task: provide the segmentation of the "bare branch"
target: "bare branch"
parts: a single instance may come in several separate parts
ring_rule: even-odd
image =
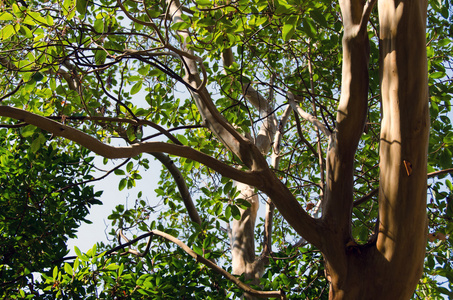
[[[171,141],[178,145],[183,145],[174,135],[170,134],[170,131],[165,129],[159,125],[155,123],[148,120],[132,119],[123,118],[107,117],[85,116],[67,116],[64,120],[78,120],[82,121],[89,120],[98,122],[119,123],[125,123],[132,124],[138,126],[149,126],[158,131],[165,136]],[[59,120],[63,117],[59,116],[49,116],[48,119]]]
[[[192,221],[200,225],[202,221],[194,204],[190,193],[188,189],[185,181],[183,176],[180,171],[176,166],[169,156],[162,153],[156,152],[151,152],[150,154],[160,161],[168,170],[173,177],[177,185],[185,206]]]
[[[452,174],[453,172],[453,168],[449,168],[451,169],[446,169],[433,172],[427,174],[428,178],[430,178],[438,176],[445,174]]]
[[[126,250],[126,252],[121,253],[121,255],[130,254],[132,254],[139,257],[143,257],[147,255],[145,254],[148,254],[151,244],[153,236],[154,235],[150,235],[147,242],[145,250],[142,252],[136,251],[138,250],[130,249]],[[121,238],[125,240],[127,242],[125,243],[130,243],[129,239],[123,234],[123,230],[121,228],[118,233],[118,241],[120,245],[121,246],[122,246],[121,242]],[[112,254],[116,254],[116,252],[112,252]]]
[[[355,201],[354,200],[353,207],[355,207],[366,202],[372,198],[372,197],[378,193],[379,189],[377,188],[360,198]]]
[[[323,132],[326,136],[330,136],[332,134],[330,130],[316,118],[303,110],[299,105],[295,102],[293,93],[289,91],[287,93],[288,97],[288,101],[291,106],[299,115],[301,117],[307,121],[311,123],[319,130]]]
[[[272,234],[273,218],[275,206],[272,202],[272,198],[268,198],[266,205],[265,217],[264,228],[263,249],[261,254],[261,258],[267,256],[272,250]],[[271,168],[277,169],[281,159],[280,155],[280,146],[284,128],[293,109],[288,105],[283,114],[279,123],[279,127],[276,133],[274,138],[273,151],[271,158]]]
[[[197,254],[193,250],[180,240],[168,234],[158,230],[154,230],[150,233],[162,237],[174,243],[195,259],[198,263],[199,261],[214,271],[223,276],[235,284],[245,292],[256,297],[263,298],[271,298],[275,297],[281,299],[286,299],[285,295],[283,291],[259,291],[254,289],[240,281],[239,279],[226,271],[213,262]]]
[[[19,89],[22,85],[24,83],[22,79],[21,80],[13,90],[6,94],[0,97],[0,102],[1,102],[5,99],[15,94]]]

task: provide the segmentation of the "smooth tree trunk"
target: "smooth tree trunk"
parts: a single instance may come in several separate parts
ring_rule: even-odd
[[[368,50],[365,21],[367,6],[373,4],[356,1],[340,1],[345,25],[343,44],[343,85],[337,120],[337,131],[333,137],[328,155],[328,184],[323,219],[326,228],[325,243],[322,251],[326,261],[326,272],[330,285],[330,299],[410,299],[422,274],[426,243],[427,154],[429,127],[427,65],[425,31],[427,2],[423,0],[405,1],[379,0],[380,42],[382,117],[380,151],[380,178],[378,231],[374,240],[366,245],[357,246],[351,236],[352,186],[353,156],[363,125],[366,101],[367,75],[366,69]],[[353,127],[360,128],[354,132]]]

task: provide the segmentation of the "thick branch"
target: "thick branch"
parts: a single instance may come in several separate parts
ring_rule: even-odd
[[[192,221],[200,225],[201,225],[201,219],[191,197],[190,193],[185,182],[184,178],[179,170],[169,156],[162,153],[154,152],[149,153],[160,161],[168,170],[173,177],[178,187],[179,191],[189,215]]]
[[[244,137],[234,129],[232,125],[222,116],[213,103],[210,95],[199,76],[197,61],[188,56],[193,55],[191,50],[183,51],[190,55],[184,55],[186,70],[186,74],[185,79],[192,87],[197,88],[197,91],[189,90],[193,97],[200,113],[210,129],[222,142],[228,148],[249,168],[253,170],[262,170],[268,167],[267,162],[255,145],[249,140]],[[172,19],[174,23],[183,22],[180,2],[176,0],[172,1],[168,0],[168,14]],[[189,40],[189,34],[185,29],[177,32],[179,33],[183,47],[185,41]]]
[[[353,0],[342,0],[340,4],[344,25],[343,48],[342,81],[340,102],[338,108],[336,123],[336,129],[329,143],[329,150],[327,156],[327,173],[326,200],[323,204],[323,215],[327,222],[341,232],[340,236],[345,244],[350,238],[350,230],[353,196],[354,156],[366,121],[368,87],[369,82],[368,77],[369,43],[366,28],[369,12],[375,1],[365,2]]]
[[[354,157],[365,125],[367,110],[369,80],[368,75],[369,44],[366,26],[369,14],[376,0],[365,2],[358,0],[340,0],[340,6],[343,19],[344,33],[342,42],[343,48],[342,77],[341,92],[336,121],[336,128],[330,138],[326,162],[326,182],[325,195],[322,205],[322,220],[327,229],[324,244],[328,245],[323,252],[326,262],[326,267],[329,281],[331,281],[331,292],[342,289],[342,280],[347,277],[347,253],[343,251],[352,240],[351,223],[353,204],[354,170]]]
[[[266,207],[264,227],[263,248],[261,256],[263,257],[269,255],[272,250],[272,240],[273,222],[274,210],[275,206],[270,197],[266,203]],[[277,169],[279,165],[281,159],[280,152],[280,146],[283,134],[284,128],[293,109],[288,105],[283,114],[279,123],[279,129],[276,133],[274,138],[273,147],[273,152],[271,158],[271,168]]]
[[[5,106],[0,106],[0,116],[8,117],[25,122],[52,133],[56,136],[60,136],[73,141],[104,157],[113,159],[116,158],[125,158],[134,157],[142,153],[161,152],[188,158],[206,165],[226,177],[230,178],[258,187],[262,187],[262,182],[256,172],[252,171],[241,171],[223,163],[212,157],[186,146],[170,144],[163,142],[151,142],[139,143],[126,147],[115,147],[102,143],[97,139],[76,129],[46,118],[21,109]]]
[[[142,153],[161,152],[187,158],[199,162],[216,171],[224,176],[255,187],[268,194],[273,200],[282,215],[296,231],[314,245],[319,247],[321,244],[321,235],[322,231],[319,222],[308,215],[285,185],[277,178],[271,169],[267,168],[261,171],[242,171],[234,168],[210,156],[186,146],[170,144],[163,142],[149,142],[133,144],[132,146],[122,147],[115,147],[102,143],[97,139],[76,129],[46,118],[21,109],[5,106],[0,106],[0,116],[12,118],[25,122],[52,133],[56,136],[63,137],[75,142],[104,157],[112,159],[134,157]]]

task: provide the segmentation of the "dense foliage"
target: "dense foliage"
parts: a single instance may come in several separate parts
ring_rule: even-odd
[[[274,171],[308,211],[316,216],[324,185],[325,157],[328,139],[310,123],[293,113],[288,114],[288,90],[303,109],[319,119],[328,129],[334,129],[341,81],[341,42],[343,30],[338,6],[335,2],[294,0],[182,1],[177,13],[169,10],[176,1],[146,0],[142,1],[82,0],[15,1],[5,0],[0,6],[0,94],[1,105],[18,107],[78,129],[106,143],[115,144],[117,139],[133,144],[155,140],[165,140],[190,147],[237,168],[246,168],[206,126],[190,93],[195,88],[182,79],[188,76],[187,61],[196,57],[204,81],[217,108],[226,120],[244,135],[256,138],[268,115],[275,112],[282,137],[278,152],[280,163]],[[156,193],[163,205],[144,201],[148,196],[138,191],[134,205],[116,207],[109,218],[118,230],[112,232],[112,244],[96,246],[86,254],[77,251],[77,258],[61,260],[67,252],[65,242],[74,237],[77,226],[86,216],[90,205],[98,203],[93,188],[86,185],[67,186],[73,181],[90,179],[91,160],[85,148],[33,129],[19,121],[3,118],[5,126],[15,124],[21,131],[1,131],[0,182],[2,207],[0,223],[2,239],[0,250],[3,293],[11,298],[35,297],[89,299],[136,299],[147,298],[221,299],[238,297],[243,291],[205,265],[198,263],[172,242],[146,233],[157,229],[177,237],[197,253],[231,272],[229,225],[249,203],[241,200],[233,182],[194,160],[171,157],[181,172],[202,221],[199,225],[189,216],[174,175],[164,167]],[[432,0],[429,7],[427,42],[429,69],[431,129],[429,152],[429,193],[428,197],[429,239],[424,275],[413,298],[440,299],[444,296],[453,297],[453,262],[451,258],[453,223],[453,186],[451,180],[453,137],[451,121],[453,10],[448,0]],[[358,243],[366,243],[374,233],[377,214],[380,114],[378,27],[377,13],[373,10],[368,31],[370,40],[370,85],[367,123],[356,155],[353,224],[353,235]],[[272,253],[258,289],[284,291],[289,299],[326,299],[328,286],[324,276],[321,254],[298,235],[276,211],[272,239]],[[119,189],[133,188],[141,173],[148,172],[149,155],[141,154],[114,171],[121,179]],[[263,114],[247,101],[243,91],[252,88],[272,103],[272,110]],[[263,250],[265,213],[261,212],[256,228],[257,254]],[[30,272],[42,272],[42,280],[31,281]],[[130,249],[123,243],[143,235]],[[260,203],[265,204],[268,198],[260,193]]]
[[[91,205],[102,203],[97,199],[101,193],[95,193],[93,187],[87,185],[82,181],[91,179],[90,171],[92,167],[89,163],[94,157],[88,157],[88,150],[73,148],[71,152],[62,152],[56,143],[46,143],[50,136],[37,131],[30,125],[21,129],[0,130],[0,182],[1,198],[0,225],[1,231],[0,250],[1,298],[6,299],[13,298],[18,295],[21,287],[28,287],[32,292],[36,288],[32,273],[39,273],[47,270],[69,253],[65,243],[71,238],[76,238],[77,229],[82,222],[88,222],[85,218],[89,212]]]

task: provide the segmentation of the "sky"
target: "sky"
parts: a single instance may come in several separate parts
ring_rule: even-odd
[[[67,244],[70,251],[70,255],[75,255],[74,246],[77,246],[83,253],[92,248],[97,242],[107,242],[107,237],[108,233],[112,228],[110,220],[107,219],[115,207],[120,204],[133,206],[137,197],[138,192],[143,191],[142,199],[149,202],[151,206],[159,201],[154,191],[157,187],[161,168],[161,163],[157,161],[149,154],[150,168],[145,171],[141,170],[139,174],[142,176],[142,180],[136,180],[136,187],[129,189],[125,188],[120,192],[118,188],[119,182],[125,176],[119,176],[112,174],[100,181],[94,182],[94,187],[95,191],[103,190],[103,195],[99,198],[103,203],[103,205],[95,205],[90,208],[89,214],[86,218],[92,222],[92,224],[82,223],[78,230],[77,234],[78,238],[69,240]],[[101,157],[97,156],[94,161],[96,166],[103,169],[110,169],[119,164],[124,160],[111,160],[108,165],[104,166]],[[96,177],[103,175],[103,173],[98,171],[92,175]]]

